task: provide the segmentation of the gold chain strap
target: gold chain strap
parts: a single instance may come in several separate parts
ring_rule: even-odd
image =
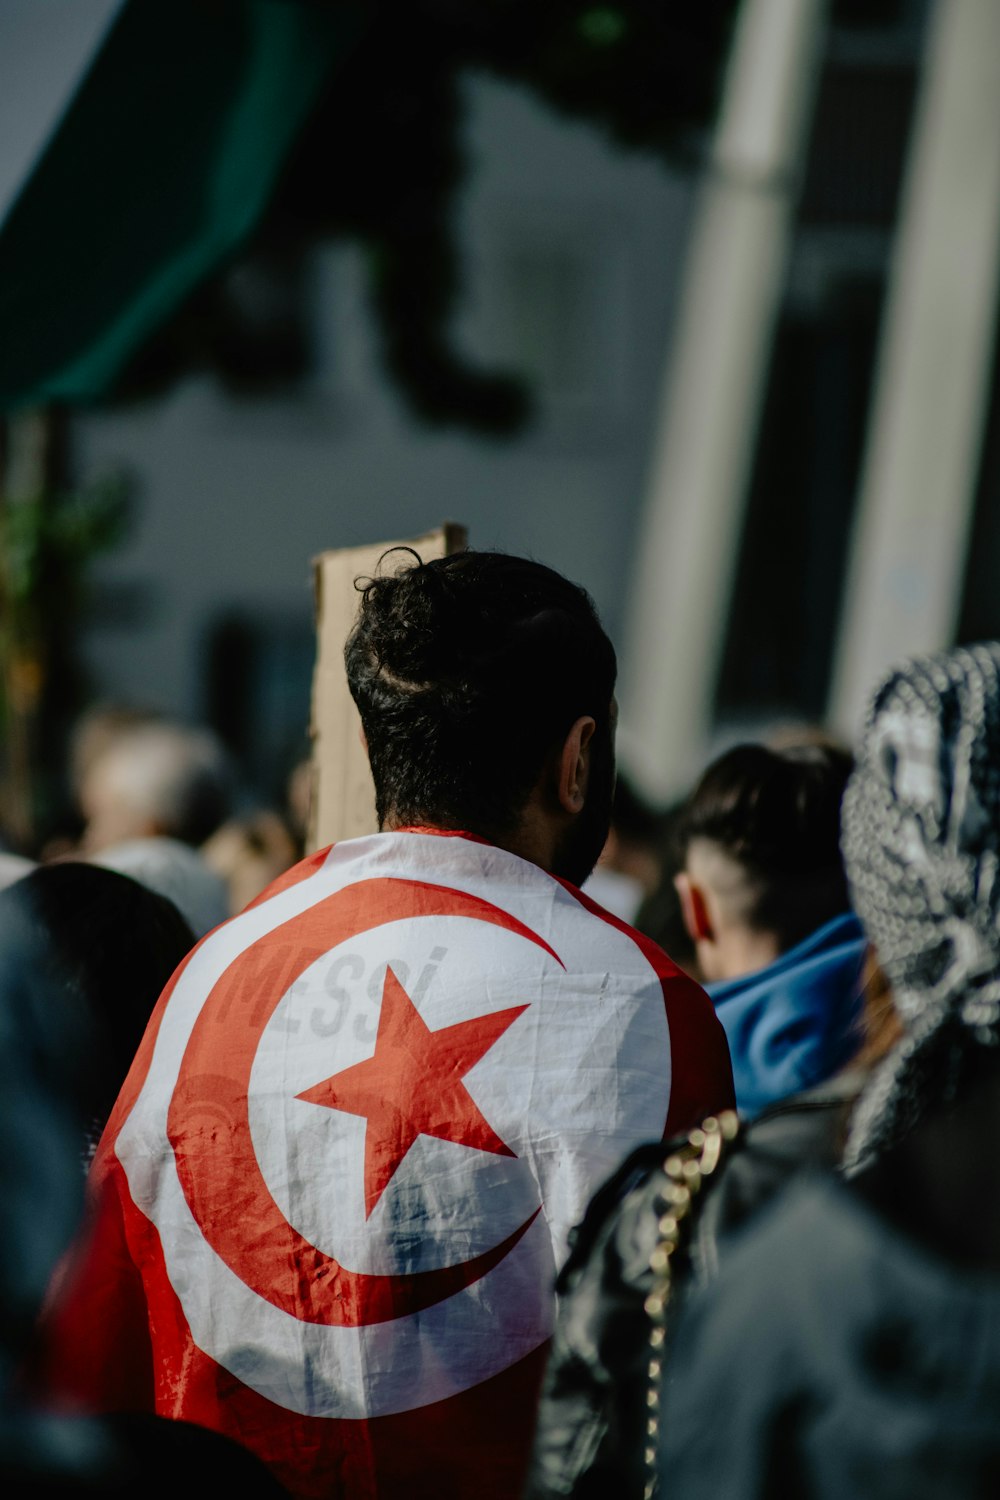
[[[668,1181],[659,1197],[658,1241],[649,1262],[655,1281],[644,1305],[651,1325],[648,1373],[644,1500],[653,1500],[657,1490],[660,1417],[660,1390],[668,1305],[672,1290],[672,1258],[682,1241],[682,1223],[690,1214],[693,1200],[705,1181],[718,1167],[725,1145],[735,1139],[739,1129],[738,1117],[734,1111],[725,1111],[704,1121],[701,1127],[690,1132],[686,1142],[665,1159],[663,1169]]]

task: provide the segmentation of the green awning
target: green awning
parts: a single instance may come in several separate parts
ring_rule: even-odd
[[[0,410],[53,400],[86,401],[107,392],[129,358],[202,279],[247,239],[265,208],[284,161],[337,60],[348,52],[359,25],[359,6],[291,0],[128,0],[0,230]]]

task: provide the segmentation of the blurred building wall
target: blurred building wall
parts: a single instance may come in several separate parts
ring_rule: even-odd
[[[310,557],[320,550],[420,532],[448,517],[467,524],[473,544],[528,553],[565,571],[591,589],[613,636],[620,636],[642,477],[651,436],[652,412],[690,216],[692,176],[610,147],[594,129],[564,122],[518,91],[484,79],[468,83],[469,178],[460,220],[467,268],[460,331],[465,346],[482,361],[519,367],[536,383],[538,414],[532,429],[505,443],[419,426],[379,369],[358,251],[321,247],[293,289],[313,350],[313,371],[274,398],[236,400],[208,380],[192,380],[161,401],[76,415],[72,435],[77,473],[119,464],[134,472],[138,485],[136,524],[127,546],[100,566],[93,619],[83,645],[99,691],[188,713],[203,713],[211,681],[233,677],[224,661],[255,626],[275,643],[258,717],[295,714],[281,683],[302,693],[311,631]],[[213,674],[211,644],[222,631],[224,663]]]

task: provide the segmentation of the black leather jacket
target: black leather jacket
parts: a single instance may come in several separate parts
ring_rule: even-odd
[[[658,1223],[666,1179],[662,1164],[676,1143],[655,1142],[637,1149],[596,1195],[573,1239],[571,1254],[557,1282],[560,1307],[540,1405],[537,1432],[525,1500],[598,1500],[643,1500],[650,1322],[644,1304],[654,1282],[650,1262],[659,1238]],[[803,1169],[831,1169],[839,1159],[846,1117],[862,1082],[858,1075],[848,1074],[769,1109],[734,1142],[723,1168],[711,1180],[699,1201],[689,1240],[671,1261],[675,1283],[711,1281],[717,1269],[720,1244]]]

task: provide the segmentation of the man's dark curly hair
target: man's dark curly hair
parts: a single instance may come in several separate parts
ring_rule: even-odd
[[[513,830],[549,755],[579,716],[590,715],[597,721],[597,735],[610,744],[610,713],[616,675],[615,653],[586,591],[540,563],[496,552],[464,551],[425,563],[413,552],[414,565],[394,572],[391,561],[407,549],[395,549],[384,574],[358,583],[361,599],[358,617],[344,649],[348,680],[368,742],[379,823],[460,828],[493,838]]]

